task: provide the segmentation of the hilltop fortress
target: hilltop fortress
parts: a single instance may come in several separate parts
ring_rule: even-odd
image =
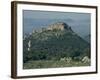
[[[60,23],[56,23],[48,26],[50,27],[47,28],[47,30],[54,30],[55,29],[60,30],[64,30],[66,27],[66,30],[69,26],[65,23],[59,22]]]
[[[42,28],[37,30],[33,30],[33,34],[35,32],[40,32],[48,30],[50,31],[53,30],[62,30],[60,31],[67,30],[71,30],[72,31],[71,27],[67,24],[63,22],[58,22],[50,25],[46,28]]]

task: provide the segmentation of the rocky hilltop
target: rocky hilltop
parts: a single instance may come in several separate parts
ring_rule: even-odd
[[[55,30],[53,29],[60,30],[67,30],[72,28],[70,27],[69,26],[69,25],[65,23],[61,22],[57,22],[59,23],[55,23],[50,25],[49,26],[47,29],[48,30]]]
[[[37,30],[33,30],[33,33],[37,32],[41,32],[45,31],[49,30],[47,31],[58,30],[64,31],[62,30],[68,30],[72,31],[71,27],[67,24],[63,22],[58,22],[50,25],[46,28],[42,28]]]

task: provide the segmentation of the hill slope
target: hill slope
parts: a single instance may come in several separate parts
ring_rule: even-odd
[[[91,38],[90,40],[91,36],[90,34],[84,37],[84,38],[89,44],[91,42]]]
[[[70,26],[69,26],[65,23],[59,22],[61,23],[56,23],[51,25],[50,24],[48,28],[42,28],[42,29],[38,31],[34,31],[31,35],[24,39],[23,43],[24,45],[23,49],[24,53],[23,58],[24,56],[24,62],[26,62],[30,60],[59,60],[64,57],[72,57],[73,60],[75,57],[79,57],[88,56],[90,57],[89,47],[89,43],[88,43],[79,36],[72,30]]]

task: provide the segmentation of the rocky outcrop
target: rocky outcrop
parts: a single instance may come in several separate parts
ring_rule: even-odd
[[[65,23],[61,22],[57,22],[59,23],[56,23],[49,25],[50,26],[46,29],[49,30],[55,30],[53,29],[61,30],[68,29],[70,27]]]
[[[28,48],[27,48],[29,52],[30,50],[31,44],[31,40],[29,40],[28,44]]]
[[[41,32],[40,33],[44,31],[48,30],[52,31],[50,30],[59,30],[63,31],[64,30],[68,30],[72,31],[71,27],[67,24],[63,22],[58,22],[50,25],[46,28],[42,28],[37,30],[33,30],[33,33],[37,32]]]

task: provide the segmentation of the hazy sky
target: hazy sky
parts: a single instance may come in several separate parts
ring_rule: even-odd
[[[88,13],[80,13],[66,12],[61,12],[47,11],[41,11],[27,10],[23,10],[23,21],[24,27],[23,25],[24,31],[24,33],[28,33],[32,32],[33,29],[36,29],[42,26],[46,26],[45,27],[56,22],[64,22],[71,26],[74,31],[74,32],[78,33],[78,34],[83,36],[86,35],[90,34],[90,27],[91,15]]]
[[[56,12],[52,11],[54,12],[50,11],[37,11],[29,10],[25,10],[23,11],[24,15],[24,18],[28,18],[41,19],[65,19],[69,18],[73,19],[78,20],[82,19],[89,20],[90,16],[88,13],[80,13],[66,12],[68,13],[64,12]]]

